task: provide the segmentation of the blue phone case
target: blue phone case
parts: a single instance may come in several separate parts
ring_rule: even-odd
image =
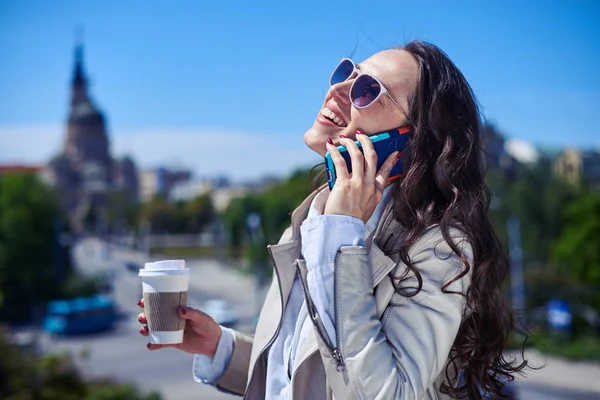
[[[373,143],[376,152],[378,156],[377,168],[378,170],[392,152],[397,151],[403,151],[407,144],[410,130],[406,128],[399,128],[369,137]],[[328,183],[331,191],[336,181],[336,171],[330,154],[328,151],[325,156],[325,161]],[[337,146],[338,149],[345,160],[349,172],[352,173],[351,158],[346,146]],[[393,179],[403,174],[403,163],[400,159],[394,166],[390,174],[389,179]],[[360,142],[356,141],[357,146],[362,151],[362,146]]]

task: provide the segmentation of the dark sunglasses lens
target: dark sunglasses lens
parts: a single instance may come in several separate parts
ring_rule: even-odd
[[[351,94],[351,98],[354,105],[358,107],[365,107],[369,105],[374,102],[381,92],[381,88],[378,82],[372,77],[368,75],[359,75],[356,79],[353,85]]]
[[[351,60],[343,60],[338,66],[335,70],[331,78],[330,85],[337,84],[346,81],[350,77],[354,70],[354,66]]]

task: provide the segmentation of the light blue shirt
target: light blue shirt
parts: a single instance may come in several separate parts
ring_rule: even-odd
[[[323,206],[329,193],[328,188],[315,196],[306,219],[301,226],[302,252],[308,270],[307,279],[308,289],[332,343],[336,346],[336,338],[334,324],[333,291],[333,276],[335,256],[341,246],[363,244],[364,238],[369,237],[376,227],[390,198],[391,188],[384,190],[383,200],[379,203],[366,225],[360,219],[341,215],[323,215]],[[267,361],[266,400],[285,400],[290,399],[291,376],[297,365],[296,351],[307,337],[310,329],[314,329],[308,315],[300,281],[296,276],[287,304],[279,333],[269,350]],[[202,355],[195,355],[193,369],[194,379],[205,384],[214,384],[225,370],[233,351],[234,339],[234,331],[223,327],[222,332],[214,358]]]

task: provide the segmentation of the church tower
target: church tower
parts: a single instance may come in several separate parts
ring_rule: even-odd
[[[75,63],[71,91],[70,110],[67,127],[67,140],[65,146],[65,154],[82,174],[83,185],[86,192],[104,192],[110,184],[111,178],[111,159],[109,145],[104,116],[94,105],[88,92],[88,81],[86,77],[83,62],[83,44],[77,43],[75,50]]]
[[[60,197],[61,204],[70,217],[71,225],[75,232],[89,230],[98,232],[106,229],[109,219],[109,200],[115,191],[128,192],[127,200],[131,202],[137,201],[137,176],[135,164],[130,158],[127,162],[112,157],[110,153],[110,144],[104,114],[94,105],[89,92],[89,83],[84,66],[83,57],[83,45],[79,39],[75,47],[75,56],[71,87],[71,95],[66,138],[62,152],[51,159],[48,166],[48,180],[55,186]]]
[[[83,220],[93,215],[92,219],[97,220],[103,216],[106,210],[108,194],[112,184],[112,160],[104,116],[97,108],[90,97],[88,81],[84,68],[83,55],[83,44],[78,40],[75,47],[75,60],[71,85],[70,109],[67,125],[67,136],[63,153],[76,177],[72,182],[70,193],[71,201],[71,217],[82,226]]]

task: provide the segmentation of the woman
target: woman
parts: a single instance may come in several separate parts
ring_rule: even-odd
[[[513,365],[503,358],[502,350],[513,327],[513,316],[500,291],[507,272],[507,261],[486,217],[486,202],[480,131],[480,116],[471,88],[451,60],[438,47],[422,42],[412,42],[405,47],[377,53],[359,65],[344,59],[332,75],[330,88],[316,122],[305,134],[306,145],[321,155],[331,152],[339,175],[333,189],[322,188],[311,195],[292,215],[292,223],[277,245],[268,247],[276,270],[253,338],[218,326],[212,318],[193,308],[181,308],[180,315],[187,320],[183,343],[174,347],[195,355],[194,372],[196,379],[250,399],[400,399],[481,398],[481,392],[500,393],[503,382],[526,365]],[[393,153],[377,171],[377,157],[367,135],[405,126],[412,127],[408,147],[404,152],[405,176],[391,183],[387,178],[398,157]],[[354,173],[350,175],[335,145],[348,146]],[[358,150],[353,140],[361,142],[365,156]],[[149,344],[152,351],[165,346]],[[139,321],[146,324],[145,315],[140,314]],[[139,332],[148,335],[145,325]]]

